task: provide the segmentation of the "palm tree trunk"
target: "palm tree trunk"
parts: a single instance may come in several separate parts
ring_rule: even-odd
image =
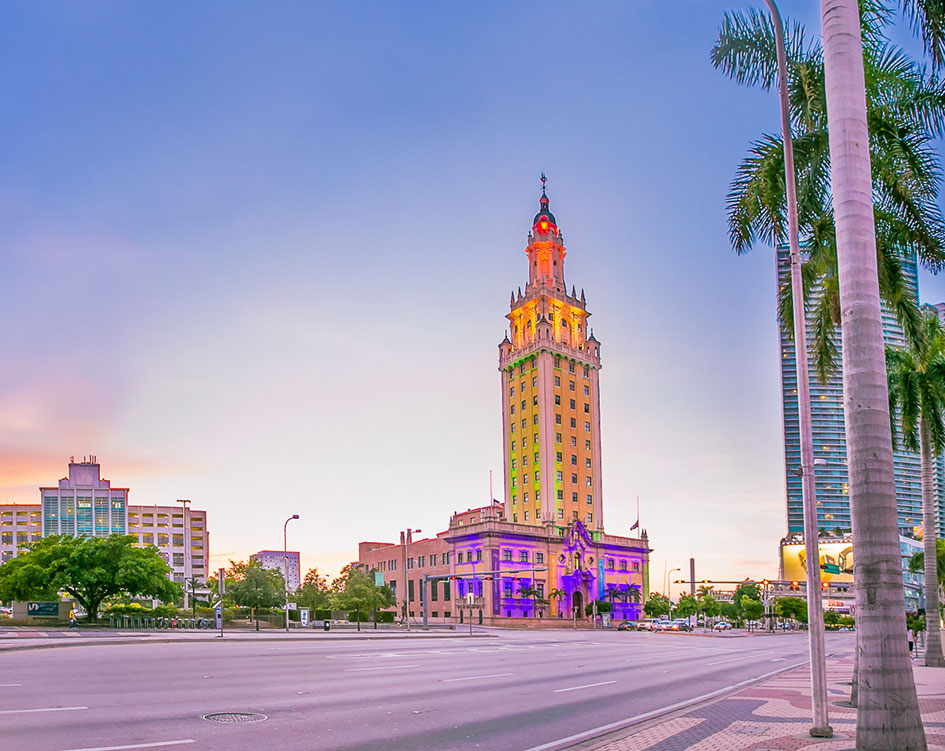
[[[939,614],[939,601],[936,554],[936,533],[937,529],[936,510],[932,477],[932,454],[930,446],[927,422],[920,416],[919,429],[922,488],[923,513],[924,580],[926,595],[926,632],[925,665],[931,667],[945,667],[945,658],[942,651],[942,643]]]
[[[927,748],[908,650],[900,555],[884,347],[879,296],[862,48],[857,0],[821,0],[832,192],[837,236],[845,422],[848,453],[850,503],[856,549],[855,580],[858,629],[858,689],[856,748],[860,751],[923,751]]]

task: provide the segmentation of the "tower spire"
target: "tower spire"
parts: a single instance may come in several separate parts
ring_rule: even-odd
[[[542,197],[547,197],[546,192],[546,188],[547,178],[543,170],[540,174],[540,180],[542,188]]]

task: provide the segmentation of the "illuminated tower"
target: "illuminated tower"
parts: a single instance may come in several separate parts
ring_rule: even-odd
[[[550,209],[542,174],[542,196],[526,246],[530,278],[524,289],[512,294],[509,331],[499,346],[499,368],[502,380],[505,504],[506,518],[514,522],[536,525],[556,521],[563,524],[578,519],[589,529],[602,530],[599,376],[599,343],[588,328],[584,293],[567,292],[564,274],[565,249],[563,236]]]

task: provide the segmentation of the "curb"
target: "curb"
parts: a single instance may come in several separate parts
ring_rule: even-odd
[[[414,636],[401,635],[369,636],[340,636],[330,637],[312,636],[266,637],[260,638],[243,636],[223,637],[221,642],[219,635],[208,635],[204,638],[151,638],[145,634],[139,635],[135,634],[117,638],[98,638],[82,640],[68,639],[57,637],[37,637],[47,639],[49,643],[18,644],[14,641],[8,642],[0,642],[0,654],[11,651],[22,651],[71,647],[127,645],[132,644],[195,644],[245,642],[268,643],[297,642],[320,642],[324,643],[354,641],[405,640],[440,639],[499,638],[495,635],[489,634],[460,635],[426,634]]]
[[[525,751],[561,751],[582,748],[590,751],[616,739],[608,737],[632,727],[700,706],[707,705],[738,692],[745,688],[756,685],[786,672],[808,664],[809,660],[805,659],[754,678],[749,679],[718,690],[645,713],[621,720],[570,736],[526,749]],[[593,746],[583,746],[589,742],[593,742]]]

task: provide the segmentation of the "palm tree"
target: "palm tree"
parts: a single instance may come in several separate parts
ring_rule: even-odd
[[[923,750],[927,748],[908,651],[898,540],[892,449],[882,330],[865,82],[859,12],[856,0],[822,0],[826,110],[830,126],[831,183],[835,220],[844,381],[844,395],[849,471],[849,488],[854,534],[859,545],[855,573],[859,622],[857,645],[857,749]],[[909,2],[915,14],[921,0]],[[934,34],[932,24],[921,26]]]
[[[555,587],[549,591],[548,596],[550,600],[554,600],[557,606],[560,615],[560,600],[569,596],[567,591],[563,589]]]
[[[942,414],[945,409],[945,333],[936,314],[932,313],[923,316],[923,337],[911,343],[908,349],[887,347],[886,360],[888,374],[889,408],[891,415],[899,413],[903,442],[910,450],[919,452],[921,461],[924,543],[924,571],[927,611],[934,614],[939,613],[939,599],[936,551],[936,534],[937,528],[935,494],[932,476],[933,454],[938,457],[945,448],[945,421]],[[927,644],[925,654],[925,665],[933,667],[945,667],[938,617],[927,618]],[[896,434],[896,423],[894,419],[891,424],[894,443]]]
[[[886,39],[885,30],[893,19],[879,0],[864,0],[862,18],[865,46],[863,59],[869,70],[869,112],[877,257],[880,295],[908,333],[915,334],[919,320],[918,305],[903,276],[902,257],[916,255],[926,267],[935,271],[945,265],[945,224],[935,201],[942,179],[932,137],[945,131],[945,98],[941,83]],[[837,363],[836,330],[840,323],[840,313],[835,221],[829,187],[831,165],[827,124],[823,54],[819,43],[807,39],[803,26],[786,24],[791,29],[786,42],[789,93],[796,171],[799,236],[807,257],[803,272],[805,300],[812,300],[811,337],[815,365],[820,381],[825,383]],[[782,246],[787,241],[787,216],[782,137],[766,135],[751,145],[748,155],[739,166],[728,195],[728,222],[732,245],[738,254],[748,253],[756,242]],[[726,14],[712,53],[712,64],[738,82],[767,89],[777,82],[774,34],[769,15],[756,11]],[[791,287],[784,283],[779,292],[779,315],[785,331],[793,332]]]
[[[945,583],[945,538],[938,538],[936,541],[936,562],[939,587],[942,588]],[[911,573],[924,573],[924,552],[921,551],[914,554],[909,560],[908,567]]]

